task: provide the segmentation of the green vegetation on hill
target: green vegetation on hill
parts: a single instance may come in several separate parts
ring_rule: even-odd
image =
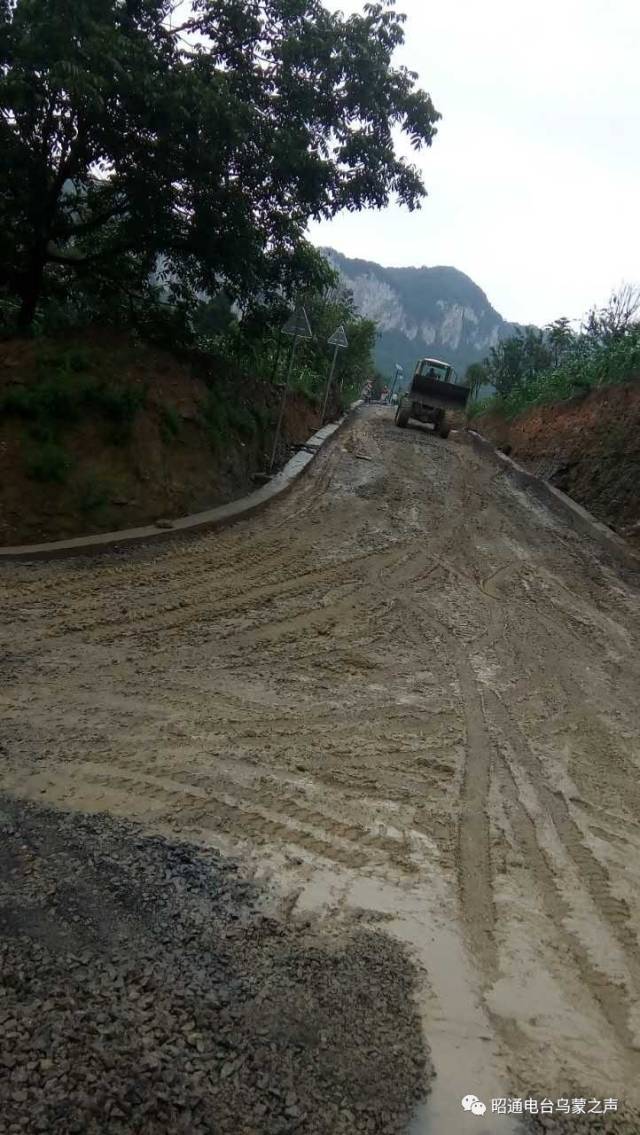
[[[469,368],[466,378],[477,388],[490,384],[496,392],[494,396],[471,403],[470,414],[474,417],[486,412],[495,412],[511,419],[531,406],[559,402],[597,387],[640,380],[640,290],[627,285],[613,293],[606,307],[591,309],[577,332],[564,316],[542,330],[528,328],[494,347],[482,364]]]

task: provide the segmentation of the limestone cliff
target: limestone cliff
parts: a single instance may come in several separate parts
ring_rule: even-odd
[[[401,364],[408,378],[418,357],[433,356],[448,361],[462,374],[470,363],[481,360],[498,340],[514,333],[515,325],[505,321],[491,305],[486,295],[468,276],[452,267],[386,268],[374,262],[348,258],[332,249],[324,248],[323,252],[340,273],[351,292],[360,313],[377,321],[379,332],[376,354],[378,366],[385,375],[393,374],[395,363]]]

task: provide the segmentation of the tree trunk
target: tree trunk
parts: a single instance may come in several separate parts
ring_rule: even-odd
[[[45,255],[38,249],[33,255],[24,276],[21,292],[21,305],[17,321],[19,331],[24,333],[31,329],[41,292],[45,265]]]
[[[275,360],[271,377],[271,382],[274,383],[277,375],[278,368],[283,340],[281,329],[278,334],[278,339]]]

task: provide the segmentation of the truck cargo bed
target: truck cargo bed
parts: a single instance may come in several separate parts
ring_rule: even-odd
[[[470,392],[469,387],[452,383],[445,382],[437,379],[431,379],[426,376],[416,375],[413,379],[407,396],[413,401],[436,407],[465,408]]]

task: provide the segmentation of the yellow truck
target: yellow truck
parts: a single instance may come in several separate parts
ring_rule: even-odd
[[[465,409],[471,389],[459,382],[455,371],[451,365],[440,360],[427,358],[419,360],[409,387],[403,394],[399,401],[394,422],[401,428],[406,428],[411,418],[424,423],[430,423],[442,439],[448,437],[450,429],[447,417],[447,409]]]

